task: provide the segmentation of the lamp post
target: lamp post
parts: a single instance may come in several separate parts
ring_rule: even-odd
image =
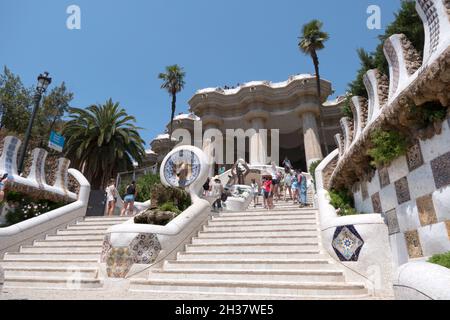
[[[23,170],[24,162],[25,157],[29,141],[34,120],[38,110],[43,93],[46,91],[52,80],[49,76],[48,78],[49,72],[43,72],[45,73],[38,76],[38,83],[36,88],[36,92],[33,98],[34,106],[32,114],[30,118],[25,136],[24,142],[21,153],[19,161],[18,169],[18,173],[21,174]]]

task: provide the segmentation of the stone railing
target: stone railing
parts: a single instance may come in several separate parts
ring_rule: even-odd
[[[206,155],[198,148],[190,146],[183,146],[174,149],[167,155],[161,165],[160,174],[162,183],[171,187],[176,187],[171,180],[167,180],[165,173],[172,172],[173,162],[168,159],[178,152],[192,152],[199,160],[199,168],[193,181],[188,182],[187,187],[193,204],[164,226],[144,224],[137,224],[131,219],[125,223],[114,226],[108,229],[104,240],[103,249],[100,260],[103,276],[108,283],[108,278],[127,278],[139,273],[148,272],[150,268],[160,266],[165,259],[173,259],[176,255],[208,219],[211,209],[210,202],[199,197],[209,170],[209,166]]]
[[[70,202],[69,204],[41,215],[5,228],[0,228],[0,258],[5,252],[17,250],[21,245],[30,244],[34,240],[49,233],[53,232],[58,228],[86,215],[90,191],[90,184],[78,170],[69,169],[70,161],[64,158],[60,158],[57,163],[56,170],[52,175],[54,180],[52,184],[47,184],[47,177],[45,168],[47,153],[44,149],[36,148],[32,151],[32,160],[26,177],[20,176],[17,170],[17,161],[21,140],[13,136],[6,136],[3,141],[0,159],[0,174],[8,173],[6,185],[7,190],[17,191],[28,195],[34,199],[45,199],[53,201]],[[71,177],[72,185],[76,187],[78,194],[69,190],[69,181]]]
[[[358,281],[363,281],[374,296],[392,296],[392,278],[393,267],[391,251],[389,247],[388,236],[388,230],[380,214],[369,214],[339,217],[335,209],[330,203],[330,196],[325,186],[329,184],[329,167],[333,165],[340,152],[336,149],[325,158],[317,167],[315,172],[316,186],[316,201],[320,214],[320,226],[323,246],[327,251],[337,262],[345,267],[347,280]]]

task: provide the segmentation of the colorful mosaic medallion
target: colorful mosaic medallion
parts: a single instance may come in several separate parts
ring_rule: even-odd
[[[334,234],[333,239],[332,245],[335,252],[341,261],[357,261],[361,250],[364,244],[364,241],[356,230],[353,225],[349,225],[345,226],[341,226],[337,227]]]

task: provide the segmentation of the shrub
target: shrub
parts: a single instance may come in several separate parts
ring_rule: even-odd
[[[12,225],[29,219],[43,214],[56,209],[65,205],[65,203],[54,202],[47,200],[34,200],[29,196],[18,192],[12,191],[7,191],[5,197],[6,201],[8,204],[9,208],[5,216],[6,220],[6,226]]]
[[[316,188],[315,171],[317,167],[321,162],[321,160],[318,160],[311,163],[309,169],[309,173],[310,173],[312,177],[315,190],[317,190]]]
[[[356,210],[353,207],[353,200],[348,191],[346,190],[337,191],[335,190],[331,190],[330,192],[329,190],[330,199],[330,203],[337,211],[338,209],[338,214],[341,216],[353,215],[358,214]]]
[[[406,154],[407,148],[407,141],[404,135],[397,131],[385,131],[378,129],[373,132],[370,137],[371,139],[372,147],[368,150],[367,154],[373,158],[372,165],[378,166],[382,166],[389,165],[393,160],[402,155]]]
[[[151,196],[152,189],[156,184],[160,183],[160,180],[159,175],[150,173],[137,178],[136,184],[138,189],[137,201],[143,202],[148,200]]]
[[[179,214],[181,212],[179,208],[172,202],[167,202],[165,203],[164,203],[157,208],[162,211],[168,211],[173,212],[177,214]]]
[[[429,258],[428,262],[432,263],[437,264],[450,269],[450,251],[446,253],[433,255],[431,258]]]
[[[416,120],[420,126],[424,127],[423,128],[433,124],[436,121],[441,121],[445,119],[447,115],[447,108],[443,106],[437,102],[428,102],[420,106],[412,105],[410,107],[410,111],[412,118]]]

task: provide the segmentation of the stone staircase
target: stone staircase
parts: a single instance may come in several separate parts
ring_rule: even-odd
[[[0,263],[4,270],[5,276],[5,288],[67,289],[93,289],[102,287],[102,281],[98,279],[98,261],[101,253],[104,235],[109,226],[125,222],[129,217],[87,217],[62,230],[58,230],[55,235],[46,235],[45,240],[37,240],[31,245],[21,247],[18,253],[6,253]]]
[[[178,293],[231,295],[283,297],[289,297],[309,299],[356,299],[369,297],[366,287],[361,283],[349,283],[345,281],[344,273],[341,266],[335,263],[321,247],[319,227],[317,223],[317,210],[310,208],[301,209],[292,203],[278,202],[274,210],[269,211],[259,208],[253,208],[243,212],[224,212],[210,219],[200,232],[173,261],[165,261],[162,268],[151,270],[147,278],[132,278],[129,291],[144,293]]]

